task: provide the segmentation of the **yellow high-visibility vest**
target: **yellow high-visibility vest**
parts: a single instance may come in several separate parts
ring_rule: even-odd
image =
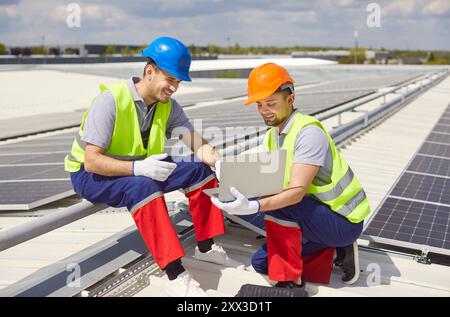
[[[337,149],[331,137],[321,123],[313,117],[297,113],[291,126],[285,138],[282,148],[287,151],[286,164],[284,180],[284,188],[289,187],[296,138],[300,131],[305,127],[309,125],[315,125],[322,129],[327,137],[332,156],[332,162],[331,183],[321,186],[310,184],[306,193],[311,195],[316,199],[329,206],[331,210],[345,217],[351,222],[358,223],[370,214],[370,207],[368,199],[360,183],[347,163]],[[265,134],[264,145],[266,151],[273,151],[278,149],[276,138],[277,128],[273,127]]]
[[[160,154],[164,152],[166,128],[171,109],[171,101],[164,103],[157,103],[149,136],[147,149],[145,149],[142,140],[138,118],[133,97],[126,83],[120,83],[107,86],[100,84],[100,94],[105,90],[109,90],[112,94],[115,100],[116,108],[116,115],[113,133],[110,144],[105,154],[111,157],[123,160],[134,160],[143,159],[154,154]],[[84,162],[84,151],[85,145],[81,138],[89,109],[84,114],[78,133],[72,145],[71,151],[65,158],[65,170],[69,172],[76,172]]]

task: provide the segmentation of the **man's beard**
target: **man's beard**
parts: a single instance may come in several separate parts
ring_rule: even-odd
[[[271,127],[277,126],[283,121],[276,117],[272,120],[271,121],[267,121],[264,119],[266,125],[269,126],[273,126]]]

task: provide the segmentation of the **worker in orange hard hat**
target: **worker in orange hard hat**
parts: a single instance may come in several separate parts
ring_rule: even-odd
[[[274,286],[293,288],[304,287],[304,280],[319,283],[329,283],[333,262],[343,270],[342,280],[348,284],[355,283],[359,276],[359,267],[358,252],[356,241],[363,229],[363,220],[371,211],[365,192],[351,169],[337,149],[332,139],[322,124],[313,117],[301,114],[295,107],[294,81],[285,68],[273,63],[267,63],[253,69],[248,78],[248,99],[246,105],[256,103],[260,114],[270,128],[265,137],[264,146],[267,151],[273,151],[282,148],[287,150],[284,184],[284,190],[279,194],[250,201],[236,189],[230,189],[237,199],[233,202],[223,203],[212,197],[212,202],[221,209],[235,215],[248,215],[263,211],[267,242],[252,258],[252,264],[256,271],[269,275],[269,279],[279,282]]]

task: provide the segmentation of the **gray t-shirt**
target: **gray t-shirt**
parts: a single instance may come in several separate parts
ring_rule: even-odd
[[[116,115],[116,107],[115,100],[111,92],[107,90],[96,97],[90,109],[85,123],[82,140],[105,149],[109,147],[114,127]],[[147,107],[142,98],[138,93],[134,84],[139,82],[140,78],[136,77],[132,77],[127,83],[134,100],[136,108],[142,137],[145,145],[147,144],[146,140],[149,134],[151,122],[155,107]],[[166,133],[166,137],[170,138],[174,129],[185,131],[190,132],[194,130],[192,125],[183,110],[181,106],[177,103],[175,99],[171,99],[172,104],[170,113],[167,124]]]
[[[313,185],[323,185],[331,183],[332,161],[332,156],[328,140],[324,132],[317,126],[311,125],[303,128],[296,137],[293,163],[299,163],[320,166],[319,170],[313,181]],[[286,135],[292,125],[294,116],[299,111],[295,110],[288,119],[287,123],[280,134],[277,134],[277,138],[278,146],[281,147],[284,141]]]

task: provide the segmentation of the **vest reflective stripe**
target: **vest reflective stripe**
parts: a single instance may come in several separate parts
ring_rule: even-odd
[[[351,199],[344,205],[336,211],[338,213],[346,217],[350,215],[356,208],[357,206],[367,199],[367,197],[364,191],[362,189],[358,194]]]
[[[335,199],[339,197],[342,193],[346,187],[350,185],[353,179],[354,175],[353,171],[349,167],[346,173],[338,182],[332,189],[325,192],[319,193],[315,193],[314,196],[318,199],[322,201],[327,201]]]
[[[82,141],[80,134],[78,133],[75,138],[76,142],[77,142],[79,147],[83,150],[85,150],[86,142]]]
[[[264,220],[266,221],[270,221],[278,224],[282,226],[288,227],[299,228],[300,230],[299,224],[295,222],[279,219],[269,215],[267,212],[264,216]]]
[[[316,199],[329,206],[331,210],[345,217],[350,221],[356,223],[361,222],[370,212],[370,205],[363,189],[353,172],[335,146],[331,137],[321,123],[315,118],[297,113],[287,134],[282,148],[287,150],[286,166],[284,182],[284,188],[289,187],[293,159],[294,155],[295,141],[299,132],[305,127],[309,125],[315,125],[322,129],[327,137],[331,151],[333,164],[331,176],[331,183],[321,186],[317,186],[313,184],[309,185],[306,193],[311,195]],[[278,150],[278,145],[276,141],[277,133],[276,128],[271,128],[266,134],[264,142],[265,149],[269,151]]]
[[[124,160],[130,160],[143,159],[154,154],[159,154],[164,152],[166,128],[171,109],[171,101],[164,103],[157,103],[155,106],[155,111],[148,141],[147,150],[143,145],[137,113],[135,106],[134,100],[126,83],[121,83],[108,86],[100,84],[100,91],[109,90],[115,99],[116,109],[116,117],[110,143],[105,155],[114,158]],[[71,172],[76,172],[84,162],[84,155],[85,143],[81,139],[88,112],[87,110],[83,116],[79,131],[74,140],[71,151],[65,158],[65,170]]]

